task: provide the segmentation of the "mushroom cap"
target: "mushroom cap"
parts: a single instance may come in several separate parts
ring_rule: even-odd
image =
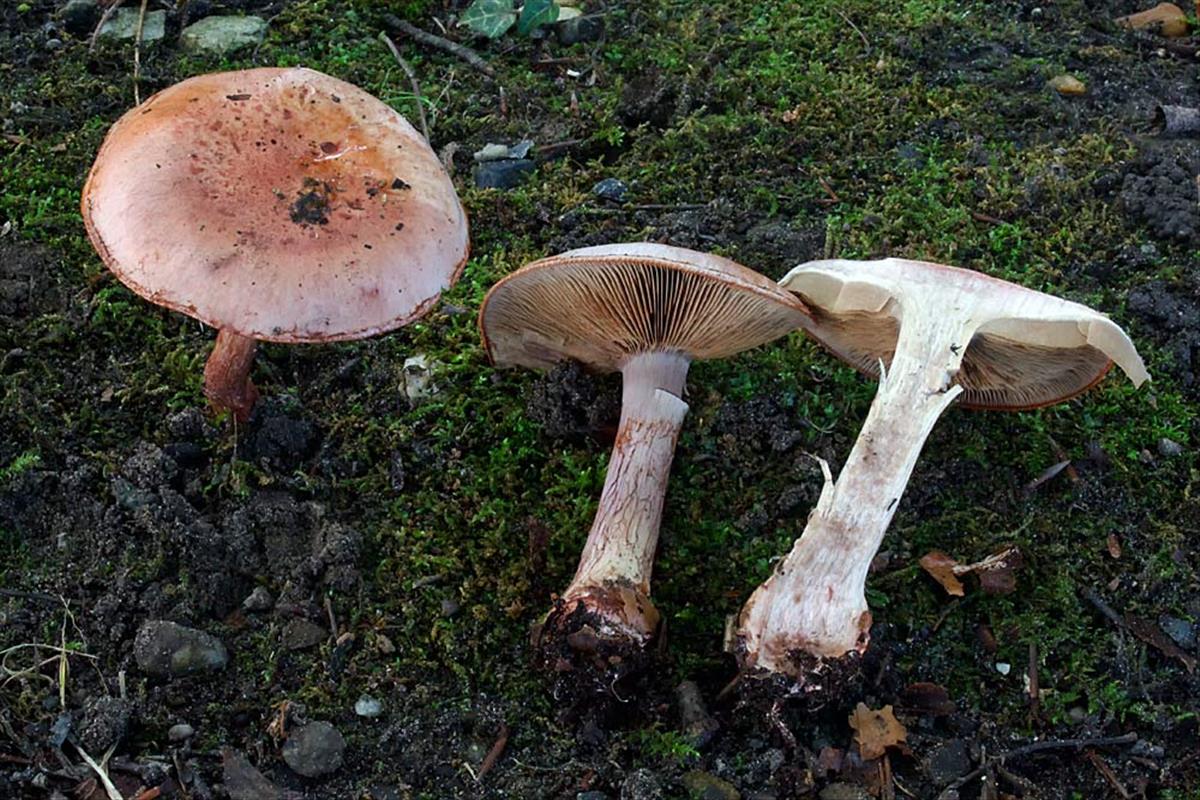
[[[150,301],[247,337],[278,342],[317,342],[360,338],[401,326],[421,316],[457,278],[469,252],[466,217],[449,178],[427,142],[402,116],[373,96],[346,82],[305,68],[265,68],[196,76],[163,90],[125,114],[110,128],[83,190],[82,212],[91,240],[109,268],[129,288]]]
[[[968,344],[955,382],[964,388],[961,404],[973,408],[1022,410],[1047,405],[1073,397],[1099,382],[1114,361],[1139,387],[1149,374],[1128,335],[1107,317],[1087,307],[970,270],[921,261],[886,259],[875,261],[831,260],[815,261],[797,266],[779,284],[800,296],[813,312],[804,329],[841,359],[867,375],[878,378],[880,361],[890,365],[902,324],[922,324],[922,319],[951,319],[967,333]]]
[[[650,351],[679,351],[695,359],[723,358],[770,341],[800,326],[808,315],[803,303],[769,279],[729,259],[683,248],[650,243],[624,243],[577,249],[530,263],[502,279],[488,291],[478,319],[484,344],[494,364],[546,368],[565,359],[574,359],[600,371],[618,371],[629,355]]]

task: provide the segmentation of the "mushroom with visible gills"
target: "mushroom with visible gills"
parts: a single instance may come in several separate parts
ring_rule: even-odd
[[[801,302],[766,278],[726,258],[663,245],[639,243],[583,248],[534,262],[502,279],[488,292],[479,316],[484,343],[495,364],[545,368],[571,358],[598,372],[622,372],[623,389],[621,419],[598,508],[574,578],[539,630],[540,645],[550,664],[565,669],[580,652],[607,666],[636,655],[655,634],[661,617],[650,599],[650,580],[668,476],[679,429],[688,407],[681,397],[691,361],[727,357],[777,338],[800,326],[807,314]]]
[[[738,621],[738,652],[744,668],[783,674],[814,690],[819,685],[812,678],[846,656],[866,650],[871,620],[864,593],[867,571],[900,500],[924,442],[941,414],[956,401],[967,408],[1017,410],[1036,408],[1069,399],[1099,382],[1114,360],[1137,386],[1148,378],[1143,362],[1126,334],[1107,317],[1087,307],[968,270],[924,262],[888,259],[871,262],[844,260],[814,261],[795,268],[779,283],[803,299],[814,315],[805,329],[841,359],[863,372],[879,378],[879,386],[865,423],[835,483],[829,479],[795,547],[744,605]]]
[[[365,91],[335,78],[304,68],[266,68],[196,76],[163,90],[128,112],[110,128],[84,187],[81,206],[90,239],[110,270],[130,289],[150,301],[195,317],[219,331],[205,370],[204,392],[214,407],[246,421],[258,395],[249,375],[257,342],[323,342],[362,338],[402,326],[422,316],[457,278],[469,252],[466,217],[451,182],[430,146],[401,115]]]

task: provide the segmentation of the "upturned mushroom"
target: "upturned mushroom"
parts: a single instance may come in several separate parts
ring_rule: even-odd
[[[487,293],[478,321],[486,348],[495,364],[545,368],[570,358],[600,372],[620,371],[623,378],[622,412],[601,498],[576,574],[540,628],[538,638],[549,663],[561,669],[572,664],[577,653],[611,665],[638,652],[657,632],[661,617],[650,599],[650,580],[668,477],[678,433],[688,407],[682,398],[689,365],[693,360],[723,358],[768,342],[798,327],[807,314],[801,302],[770,280],[728,259],[670,246],[642,243],[582,248],[531,263],[501,280]]]
[[[109,131],[84,186],[81,207],[90,239],[110,270],[133,291],[152,302],[197,318],[219,331],[205,370],[204,392],[214,407],[246,420],[259,394],[249,377],[257,342],[325,342],[362,338],[402,326],[422,316],[457,278],[469,252],[466,217],[450,180],[427,142],[401,115],[363,90],[327,75],[304,68],[267,68],[195,76],[160,92],[125,114]]]
[[[867,648],[871,618],[864,595],[868,568],[897,507],[924,442],[941,414],[954,402],[969,408],[1016,410],[1036,408],[1069,399],[1099,382],[1114,361],[1139,386],[1149,375],[1130,340],[1114,322],[1088,307],[964,269],[916,261],[890,259],[879,261],[826,260],[799,265],[780,284],[798,295],[812,311],[813,320],[805,329],[843,361],[880,381],[878,390],[860,435],[834,484],[826,468],[826,483],[804,531],[788,555],[743,606],[738,622],[739,654],[744,668],[783,674],[812,689],[821,684],[814,676],[835,666],[832,662]]]

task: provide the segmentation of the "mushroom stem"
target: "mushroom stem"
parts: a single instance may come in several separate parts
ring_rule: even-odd
[[[658,614],[650,600],[650,579],[668,478],[678,434],[689,405],[680,399],[691,358],[675,350],[634,354],[622,364],[623,390],[621,418],[598,509],[574,579],[562,596],[568,606],[579,604],[599,616],[597,634],[631,639],[640,644],[652,637],[658,625]]]
[[[878,390],[862,430],[835,484],[828,480],[803,532],[789,554],[744,605],[738,622],[744,664],[799,677],[807,668],[802,657],[828,659],[866,650],[871,620],[865,597],[867,571],[898,505],[924,443],[942,413],[963,390],[952,383],[971,335],[964,325],[940,322],[902,327],[890,368],[881,372]]]
[[[228,329],[220,329],[214,347],[206,364],[204,374],[204,393],[215,411],[230,411],[238,422],[246,422],[259,396],[258,391],[250,379],[249,374],[254,360],[257,344],[255,339],[238,334]]]

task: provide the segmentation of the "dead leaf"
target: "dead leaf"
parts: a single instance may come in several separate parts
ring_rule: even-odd
[[[903,725],[894,717],[892,705],[887,705],[879,710],[871,710],[861,701],[849,718],[849,725],[855,732],[855,739],[858,743],[861,757],[866,760],[882,757],[888,748],[905,744],[907,732]]]
[[[966,590],[955,574],[955,568],[961,566],[952,558],[940,551],[935,550],[928,553],[919,560],[920,566],[938,582],[950,596],[964,596]]]
[[[962,596],[966,593],[959,577],[973,573],[979,578],[981,589],[987,594],[1007,594],[1015,591],[1016,585],[1015,571],[1023,565],[1023,556],[1014,545],[972,564],[962,565],[941,551],[932,551],[920,559],[920,565],[952,596]]]
[[[999,595],[1012,593],[1016,588],[1016,570],[1024,565],[1023,556],[1016,547],[1011,547],[970,566],[980,580],[981,589],[988,594]]]
[[[1179,660],[1185,666],[1189,673],[1194,673],[1197,663],[1196,659],[1185,652],[1168,637],[1154,621],[1136,616],[1127,612],[1124,617],[1124,624],[1138,639],[1152,646],[1167,656]]]

